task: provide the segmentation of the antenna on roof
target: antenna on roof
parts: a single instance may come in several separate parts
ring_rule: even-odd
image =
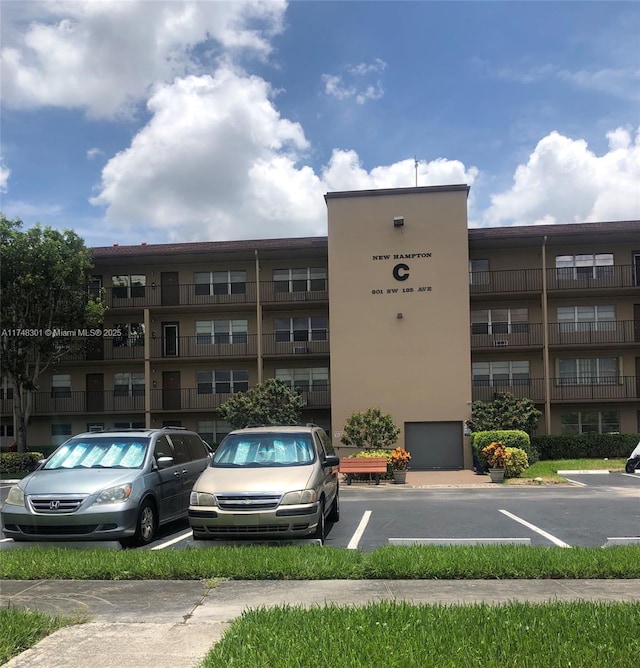
[[[419,186],[418,185],[418,168],[419,162],[418,164],[417,156],[414,155],[414,159],[415,179],[415,187]]]

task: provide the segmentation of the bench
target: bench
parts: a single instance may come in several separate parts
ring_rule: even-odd
[[[378,485],[380,480],[380,475],[387,472],[387,457],[362,457],[360,458],[340,458],[340,464],[339,471],[346,475],[346,481],[349,486],[352,481],[353,474],[364,473],[375,474],[376,485]]]

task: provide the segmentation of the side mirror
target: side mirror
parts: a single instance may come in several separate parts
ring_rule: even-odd
[[[336,467],[340,465],[340,460],[338,456],[332,455],[327,455],[323,463],[323,467]]]
[[[156,459],[156,461],[159,469],[164,469],[170,467],[174,465],[174,458],[167,456],[163,456]]]

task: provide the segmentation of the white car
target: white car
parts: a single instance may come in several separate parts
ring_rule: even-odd
[[[633,473],[637,470],[640,470],[640,441],[634,449],[626,462],[625,471],[628,473]]]

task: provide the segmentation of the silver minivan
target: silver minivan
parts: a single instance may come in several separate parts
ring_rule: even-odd
[[[188,515],[194,540],[237,537],[284,538],[311,536],[324,541],[326,520],[334,522],[339,519],[339,490],[337,469],[339,461],[324,430],[316,425],[301,426],[274,426],[249,428],[233,431],[225,437],[215,452],[209,465],[197,480],[191,493]]]
[[[198,477],[210,462],[211,450],[198,434],[178,427],[167,427],[162,429],[107,431],[80,434],[71,438],[54,451],[37,470],[28,475],[11,488],[1,511],[4,535],[17,541],[116,540],[124,547],[144,545],[152,541],[160,525],[186,516],[192,487]]]

